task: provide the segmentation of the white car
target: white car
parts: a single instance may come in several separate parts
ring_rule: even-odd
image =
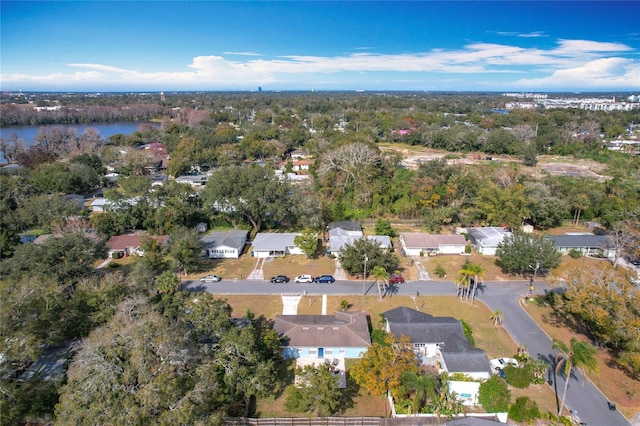
[[[221,277],[216,275],[208,275],[201,278],[200,277],[200,281],[204,283],[207,282],[217,282],[221,281]]]
[[[296,277],[294,281],[297,283],[312,283],[314,280],[312,276],[310,275],[304,274]]]
[[[492,359],[490,362],[491,368],[496,371],[501,370],[508,365],[513,365],[511,366],[518,367],[518,364],[519,365],[517,360],[513,358],[500,358],[496,359]]]

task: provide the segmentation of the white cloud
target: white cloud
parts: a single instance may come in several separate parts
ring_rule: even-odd
[[[157,87],[187,89],[244,87],[278,82],[285,88],[290,81],[302,81],[301,76],[314,83],[325,79],[321,74],[345,77],[344,73],[370,73],[362,81],[375,81],[374,73],[390,73],[388,81],[425,79],[417,73],[430,74],[429,79],[439,74],[446,78],[456,75],[485,74],[502,74],[501,81],[506,87],[514,77],[504,77],[505,73],[515,76],[525,73],[530,77],[517,79],[513,84],[525,84],[542,88],[582,87],[586,89],[592,87],[631,88],[638,87],[638,61],[619,57],[621,53],[632,52],[632,48],[623,44],[581,40],[559,40],[557,45],[551,49],[527,48],[505,44],[475,42],[460,49],[438,49],[420,53],[382,54],[362,52],[331,57],[308,55],[283,56],[269,59],[253,52],[226,52],[227,57],[215,55],[193,57],[191,64],[186,65],[183,72],[144,72],[95,63],[79,63],[67,64],[73,68],[83,68],[89,71],[67,73],[57,72],[43,76],[20,73],[1,75],[1,82],[15,87],[35,83],[77,86],[92,82],[108,84],[112,86],[125,85],[134,91],[136,87]]]
[[[544,37],[548,37],[548,35],[543,31],[535,31],[527,33],[514,32],[504,31],[495,31],[494,33],[501,36],[508,37],[531,38]],[[492,33],[490,30],[489,33]]]
[[[249,56],[262,56],[262,54],[251,52],[235,52],[228,51],[223,53],[223,54],[228,55]]]
[[[82,68],[86,68],[109,72],[120,73],[124,73],[135,72],[130,70],[106,65],[96,64],[69,63],[68,66]]]
[[[618,88],[623,89],[627,88],[640,87],[640,64],[629,59],[614,57],[594,60],[579,67],[568,69],[558,70],[548,77],[535,79],[522,79],[514,83],[515,86],[528,87],[536,88],[536,87],[556,89],[596,89],[607,88],[614,89]]]

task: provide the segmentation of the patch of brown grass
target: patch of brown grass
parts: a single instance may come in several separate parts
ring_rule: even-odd
[[[482,277],[484,281],[500,281],[518,279],[515,277],[511,277],[503,273],[500,268],[495,263],[496,258],[492,256],[486,256],[475,253],[463,256],[457,255],[448,255],[426,256],[421,258],[423,263],[433,279],[440,281],[453,281],[465,262],[467,261],[481,265],[484,270]],[[446,277],[440,278],[435,273],[435,268],[440,264],[446,271]]]
[[[615,402],[621,413],[630,418],[640,412],[640,381],[631,379],[616,365],[612,351],[604,349],[599,349],[597,354],[598,372],[594,373],[583,371],[603,393],[610,400]],[[569,316],[550,307],[534,304],[528,304],[526,310],[551,338],[569,342],[572,337],[576,337],[587,342],[591,341],[583,327]]]
[[[557,413],[558,407],[554,391],[547,384],[541,384],[539,385],[531,385],[525,389],[510,387],[513,402],[520,397],[529,397],[530,400],[535,401],[541,413],[545,413],[549,412],[553,413]]]

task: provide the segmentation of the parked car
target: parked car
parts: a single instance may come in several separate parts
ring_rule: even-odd
[[[311,275],[305,274],[304,274],[296,277],[294,280],[296,283],[311,283],[315,280],[314,279]]]
[[[392,274],[389,279],[389,283],[394,284],[404,283],[405,281],[402,275],[398,274]]]
[[[498,371],[502,370],[502,369],[508,365],[511,365],[515,367],[518,367],[518,361],[513,358],[497,358],[499,359],[494,359],[490,360],[490,364],[492,369]]]
[[[217,282],[221,281],[222,278],[220,276],[216,275],[208,275],[201,278],[200,277],[200,281],[204,283],[209,282]]]
[[[272,277],[270,280],[271,283],[286,283],[290,281],[290,280],[287,276],[283,275],[279,275]]]
[[[316,283],[331,283],[335,282],[335,280],[333,276],[329,275],[323,275],[315,278],[314,281]]]

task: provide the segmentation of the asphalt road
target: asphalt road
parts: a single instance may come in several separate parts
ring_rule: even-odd
[[[500,310],[504,315],[504,326],[517,344],[527,346],[529,354],[535,358],[545,360],[550,366],[554,366],[557,350],[552,349],[552,340],[533,320],[520,305],[528,290],[528,282],[520,281],[507,281],[503,282],[487,282],[478,292],[477,299],[485,303],[491,311]],[[341,281],[330,284],[298,284],[291,282],[287,284],[272,284],[267,281],[223,281],[216,283],[201,283],[197,281],[183,281],[183,290],[202,291],[217,294],[263,294],[268,295],[288,293],[318,295],[362,295],[363,291],[369,295],[377,295],[377,290],[374,283],[358,281]],[[581,423],[591,426],[627,426],[631,423],[617,410],[610,410],[607,405],[608,400],[590,380],[584,378],[581,372],[574,369],[570,378],[565,405],[572,410]],[[427,281],[420,281],[401,284],[390,289],[391,294],[404,295],[455,295],[455,285],[450,283]],[[565,381],[564,376],[555,376],[553,367],[548,369],[548,383],[561,399]],[[546,288],[546,284],[538,282],[536,288]]]

